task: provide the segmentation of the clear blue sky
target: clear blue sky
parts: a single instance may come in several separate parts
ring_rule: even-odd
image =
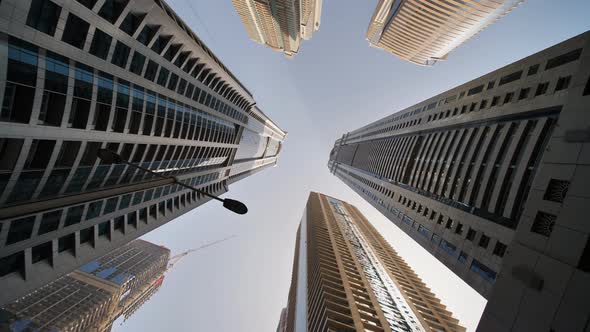
[[[310,190],[319,191],[354,204],[367,216],[406,260],[469,330],[475,329],[485,303],[483,299],[329,172],[326,165],[333,142],[345,132],[392,113],[589,29],[590,0],[530,0],[451,53],[448,60],[430,68],[419,67],[400,60],[380,50],[369,47],[364,35],[376,1],[340,0],[324,0],[321,28],[310,41],[303,42],[299,55],[291,60],[249,40],[230,0],[168,0],[169,4],[252,92],[261,109],[289,133],[277,167],[266,170],[231,186],[228,195],[246,202],[251,210],[247,216],[232,215],[213,201],[144,236],[147,240],[165,245],[176,253],[235,233],[237,237],[225,243],[192,254],[167,275],[161,290],[125,323],[114,327],[114,331],[224,331],[264,332],[275,330],[281,309],[286,305],[294,252],[295,233]]]

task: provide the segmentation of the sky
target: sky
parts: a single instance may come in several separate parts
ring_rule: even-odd
[[[332,174],[327,169],[328,156],[335,140],[348,132],[590,29],[590,0],[529,0],[451,53],[448,60],[431,67],[421,67],[401,60],[381,50],[369,47],[364,36],[377,1],[341,0],[324,0],[320,27],[311,40],[303,42],[299,53],[291,60],[249,39],[230,0],[167,0],[170,5],[253,94],[258,106],[288,133],[278,164],[232,185],[225,196],[241,200],[247,204],[250,212],[244,216],[234,215],[213,201],[193,210],[144,236],[146,240],[167,246],[174,254],[232,235],[236,237],[215,246],[203,249],[188,256],[166,275],[163,287],[125,323],[117,322],[112,331],[232,331],[255,332],[275,331],[281,310],[286,305],[291,276],[296,231],[310,191],[321,192],[356,205],[469,331],[474,331],[485,306],[485,300]]]

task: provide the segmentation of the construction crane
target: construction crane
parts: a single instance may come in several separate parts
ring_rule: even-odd
[[[199,247],[187,250],[183,252],[173,256],[169,258],[168,263],[168,267],[167,265],[166,271],[168,271],[173,268],[176,263],[177,263],[183,258],[189,254],[193,252],[198,251],[205,248],[210,247],[217,244],[231,239],[235,237],[236,237],[236,235],[232,235],[222,239],[207,243]]]

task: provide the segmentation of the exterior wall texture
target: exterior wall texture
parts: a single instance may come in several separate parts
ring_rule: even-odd
[[[445,60],[452,50],[481,31],[525,0],[472,1],[412,0],[380,0],[372,17],[366,36],[371,46],[381,48],[403,59],[419,65],[432,65],[439,60]]]
[[[287,310],[287,331],[461,331],[465,330],[445,307],[357,209],[346,203],[318,193],[311,193],[298,234],[293,276]],[[301,265],[306,267],[305,275],[294,271],[301,271]],[[300,287],[306,290],[304,297],[297,291]],[[304,319],[297,319],[302,312]],[[306,322],[303,327],[300,322]]]
[[[302,39],[310,39],[313,33],[319,29],[321,12],[322,0],[232,0],[235,8],[250,38],[254,41],[260,44],[264,44],[274,50],[283,52],[286,57],[292,57],[298,53]]]
[[[129,161],[217,195],[227,192],[229,184],[275,164],[286,134],[257,107],[251,94],[165,3],[159,0],[109,0],[87,1],[43,0],[4,0],[0,4],[0,99],[3,104],[0,117],[0,304],[13,300],[154,229],[206,202],[208,198],[151,175],[138,172],[123,164],[106,165],[95,157],[99,148],[112,149]]]
[[[329,161],[330,170],[487,299],[501,271],[508,247],[521,232],[541,243],[550,243],[561,222],[572,235],[572,246],[565,255],[555,253],[553,257],[573,267],[584,265],[588,230],[579,226],[565,226],[572,221],[563,220],[585,215],[578,209],[575,215],[564,214],[561,208],[570,198],[577,202],[587,194],[582,190],[575,193],[567,188],[578,188],[585,182],[587,129],[590,118],[583,110],[590,95],[588,61],[590,33],[585,33],[462,85],[347,134],[337,140]]]

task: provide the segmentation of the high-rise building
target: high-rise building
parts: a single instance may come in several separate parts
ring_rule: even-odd
[[[15,301],[4,306],[3,310],[13,317],[10,322],[8,331],[21,331],[27,327],[35,327],[42,331],[110,331],[114,321],[121,316],[128,318],[159,289],[162,283],[170,255],[171,250],[142,240],[136,240],[100,258],[85,265],[79,269],[46,285]]]
[[[297,234],[292,279],[288,298],[286,331],[461,331],[465,330],[445,307],[387,242],[355,207],[347,203],[325,195],[311,192]]]
[[[277,332],[287,332],[287,308],[283,308],[281,311],[280,318],[276,331]]]
[[[232,0],[235,8],[250,38],[257,43],[266,45],[274,50],[283,52],[286,57],[293,57],[299,50],[302,39],[308,40],[312,37],[313,33],[319,29],[321,14],[322,0]]]
[[[590,104],[590,32],[586,32],[344,135],[337,140],[330,156],[329,167],[332,172],[488,300],[488,310],[502,312],[483,317],[497,322],[497,330],[548,330],[551,321],[590,308],[588,297],[578,301],[577,294],[586,294],[590,256],[589,228],[582,221],[590,212],[590,153],[589,146]],[[518,328],[528,323],[534,325],[544,323],[543,328]],[[572,301],[578,309],[571,309]]]
[[[432,65],[439,60],[446,60],[449,53],[454,49],[512,10],[512,9],[525,0],[471,1],[415,0],[380,0],[371,19],[366,36],[370,46],[383,49],[403,59],[419,65]]]
[[[0,113],[0,305],[16,299],[201,205],[210,199],[165,180],[136,170],[123,164],[106,164],[96,159],[97,151],[103,147],[118,152],[124,159],[217,195],[227,192],[228,185],[265,168],[275,165],[286,133],[258,108],[252,95],[176,14],[161,0],[111,0],[97,1],[3,0],[0,4],[0,95],[2,106]]]

